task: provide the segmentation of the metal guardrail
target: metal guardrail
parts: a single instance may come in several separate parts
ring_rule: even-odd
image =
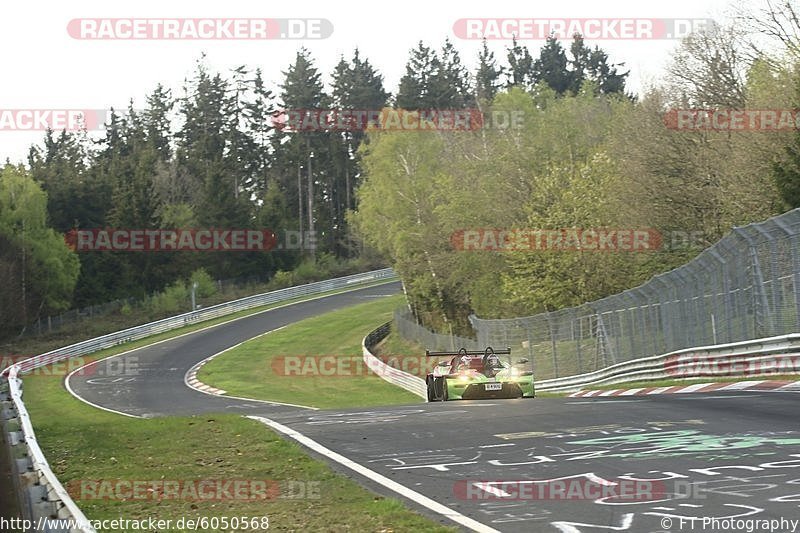
[[[64,488],[52,471],[37,442],[30,418],[22,399],[22,380],[18,377],[19,365],[14,365],[8,369],[7,391],[11,405],[3,409],[3,414],[6,439],[9,444],[12,470],[23,517],[38,525],[29,531],[44,531],[50,533],[95,533],[94,529]],[[62,527],[68,520],[73,526]]]
[[[537,390],[556,392],[573,392],[588,386],[663,379],[690,379],[724,377],[757,377],[771,374],[797,373],[800,368],[800,333],[675,351],[662,355],[641,358],[610,366],[597,371],[561,378],[548,379],[537,382]]]
[[[363,338],[362,345],[363,359],[369,369],[386,381],[402,388],[426,400],[427,402],[427,386],[425,380],[419,377],[395,368],[385,363],[374,355],[370,350],[390,333],[391,322],[387,322]]]
[[[49,533],[96,533],[94,529],[53,473],[37,441],[29,416],[22,399],[22,382],[19,375],[43,366],[172,330],[188,325],[267,305],[341,289],[350,289],[359,284],[397,278],[392,269],[382,269],[278,290],[248,297],[130,328],[78,343],[33,357],[4,369],[2,373],[8,379],[0,385],[0,398],[2,402],[2,418],[6,439],[10,446],[15,487],[19,496],[23,518],[34,521],[44,518],[72,520],[73,526],[69,528],[53,528],[43,522],[36,523],[47,525],[43,530]]]

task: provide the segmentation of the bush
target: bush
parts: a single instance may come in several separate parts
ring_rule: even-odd
[[[311,259],[304,259],[293,271],[295,284],[302,284],[317,280],[319,272],[316,263]]]
[[[278,271],[273,277],[268,284],[268,290],[275,290],[289,287],[294,284],[294,277],[292,271]]]
[[[196,296],[199,298],[206,298],[214,295],[217,291],[217,286],[215,282],[205,269],[199,268],[192,273],[189,280],[190,284],[197,283]]]
[[[187,307],[189,293],[185,284],[181,281],[177,281],[167,287],[162,292],[152,296],[149,303],[150,310],[153,314],[158,315],[168,314],[178,312],[183,307]]]

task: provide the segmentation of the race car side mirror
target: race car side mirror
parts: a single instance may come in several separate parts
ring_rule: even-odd
[[[517,361],[518,364],[524,364],[529,362],[529,359],[525,358],[522,358]]]
[[[439,362],[437,366],[443,367],[447,367],[451,365],[450,364],[448,361],[441,361],[443,362]]]

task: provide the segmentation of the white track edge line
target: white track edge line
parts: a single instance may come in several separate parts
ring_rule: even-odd
[[[92,407],[108,412],[132,418],[145,419],[145,417],[124,412],[101,406],[90,401],[75,393],[72,389],[69,382],[69,375],[65,380],[65,387],[70,394],[77,399],[86,404]]]

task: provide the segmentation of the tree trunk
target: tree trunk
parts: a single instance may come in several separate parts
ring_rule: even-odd
[[[297,181],[298,203],[299,230],[300,234],[300,238],[299,242],[300,250],[302,253],[303,245],[303,231],[304,227],[303,212],[303,205],[302,182],[301,165],[298,160],[297,167]]]
[[[310,144],[307,138],[306,142],[308,153],[307,186],[308,186],[307,195],[307,204],[308,226],[309,235],[313,238],[316,237],[314,233],[315,232],[313,212],[314,200],[313,174],[312,169],[312,153],[310,149]],[[310,254],[313,258],[315,255],[315,251],[313,247],[309,247]],[[317,242],[315,238],[313,242]]]

